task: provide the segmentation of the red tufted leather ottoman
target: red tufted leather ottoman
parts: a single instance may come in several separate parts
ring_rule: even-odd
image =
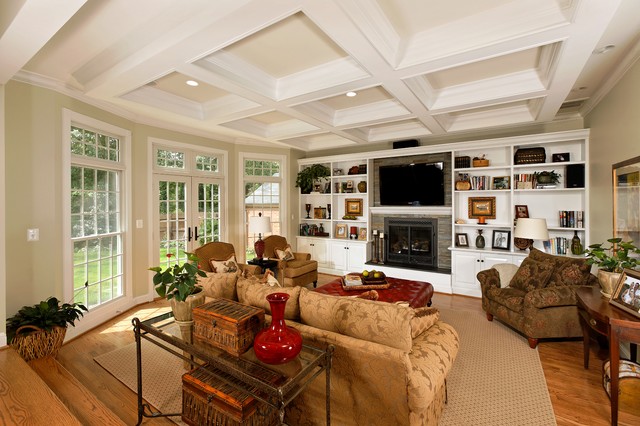
[[[387,282],[391,285],[386,289],[376,290],[379,296],[378,300],[392,303],[401,302],[408,302],[411,307],[415,308],[427,306],[431,306],[431,300],[434,290],[432,284],[425,282],[408,280],[397,278],[387,277]],[[317,288],[312,291],[314,291],[326,294],[344,296],[354,296],[360,294],[368,290],[351,290],[345,291],[342,287],[342,278],[339,277],[333,281]]]

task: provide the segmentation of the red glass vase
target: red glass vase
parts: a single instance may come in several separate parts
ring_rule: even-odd
[[[257,358],[261,361],[268,364],[283,364],[296,358],[300,352],[302,347],[302,337],[298,331],[287,326],[284,319],[284,314],[286,303],[290,296],[285,293],[273,293],[266,296],[266,300],[270,303],[272,321],[270,326],[258,332],[254,340],[254,351]]]

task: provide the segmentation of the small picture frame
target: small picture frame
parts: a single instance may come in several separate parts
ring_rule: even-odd
[[[510,189],[510,177],[508,176],[497,176],[492,178],[492,189],[497,190],[506,190]]]
[[[570,160],[570,153],[566,152],[568,153],[558,153],[552,154],[552,162],[569,162]]]
[[[506,250],[510,250],[510,237],[511,231],[498,230],[494,230],[492,238],[492,248],[497,249]]]
[[[337,224],[335,230],[335,238],[347,239],[347,225],[345,224]]]
[[[367,228],[363,227],[362,227],[360,228],[359,229],[358,236],[358,240],[367,240],[368,236],[367,232]]]
[[[640,317],[640,271],[625,269],[624,270],[612,295],[609,303],[637,317]]]
[[[348,215],[361,216],[363,213],[363,199],[345,199],[345,214]]]
[[[477,219],[483,217],[486,219],[495,219],[496,205],[496,197],[470,197],[468,200],[468,217],[471,219]]]
[[[528,206],[526,205],[515,205],[515,217],[518,218],[529,218]]]
[[[315,207],[314,210],[314,219],[325,219],[326,217],[326,208],[322,207]]]
[[[456,247],[469,247],[468,234],[466,233],[456,233],[456,238],[455,243]]]

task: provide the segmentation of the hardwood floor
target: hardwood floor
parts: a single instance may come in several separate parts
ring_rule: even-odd
[[[606,358],[607,352],[600,349],[594,341],[591,346],[591,359],[590,368],[586,371],[582,366],[582,341],[543,341],[539,346],[539,352],[556,418],[559,426],[592,425],[610,425],[609,401],[601,383],[601,370],[602,360]],[[169,309],[164,299],[135,308],[86,334],[64,345],[58,357],[58,361],[90,390],[110,409],[127,424],[135,424],[137,417],[136,395],[130,390],[94,362],[94,357],[128,344],[134,341],[131,323],[133,317],[149,318]],[[436,293],[433,298],[434,306],[438,306],[482,312],[480,299],[469,297]],[[624,426],[640,424],[640,418],[621,411],[619,424]],[[168,419],[145,419],[143,424],[172,424]],[[318,285],[322,285],[336,277],[321,274]]]

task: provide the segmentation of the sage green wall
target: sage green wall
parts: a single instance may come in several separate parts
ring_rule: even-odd
[[[590,224],[591,242],[603,242],[612,236],[613,229],[612,200],[612,165],[640,155],[640,72],[640,62],[636,62],[622,78],[585,119],[586,127],[591,128],[590,141],[590,200],[589,211],[591,215]]]
[[[228,202],[227,221],[230,230],[228,239],[237,247],[244,245],[238,232],[242,227],[242,190],[239,186],[238,153],[242,151],[285,155],[290,168],[295,161],[290,159],[290,150],[265,147],[241,146],[136,123],[54,91],[11,80],[6,86],[5,101],[7,106],[5,114],[6,193],[5,243],[8,248],[6,258],[6,303],[0,309],[2,319],[15,313],[21,306],[33,304],[50,296],[63,297],[62,266],[62,223],[62,112],[64,108],[131,131],[132,135],[131,165],[132,171],[132,248],[133,298],[148,294],[150,279],[149,271],[151,231],[149,221],[148,193],[151,189],[148,142],[150,137],[220,149],[228,152],[227,197]],[[27,228],[40,228],[40,242],[26,242]],[[145,225],[142,229],[135,228],[135,219],[142,219]]]

